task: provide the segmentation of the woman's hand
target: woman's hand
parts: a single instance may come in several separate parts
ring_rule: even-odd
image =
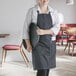
[[[30,45],[27,46],[27,51],[30,52],[32,52],[32,46]]]
[[[38,35],[44,35],[45,33],[43,29],[41,29],[38,27],[36,31]]]
[[[32,47],[30,43],[30,40],[29,39],[25,39],[27,47],[27,51],[30,52],[32,52]]]

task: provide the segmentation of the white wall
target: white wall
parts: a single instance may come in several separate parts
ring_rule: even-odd
[[[64,16],[64,23],[76,23],[76,0],[74,0],[74,5],[66,5],[66,0],[50,0],[50,4],[53,8],[58,10],[58,12],[62,13]]]
[[[20,44],[21,42],[23,27],[24,22],[26,13],[28,9],[29,8],[35,4],[35,0],[0,0],[0,33],[8,33],[11,35],[5,38],[0,38],[0,60],[1,62],[2,52],[2,46],[5,44]],[[72,5],[74,6],[67,6],[65,2],[67,0],[50,0],[50,5],[54,8],[58,10],[59,12],[63,13],[64,17],[65,18],[64,23],[76,23],[76,16],[75,14],[76,12],[75,7],[76,9],[76,4]],[[16,52],[8,52],[7,57],[7,62],[8,60],[13,61],[22,61],[22,59],[20,53]],[[75,0],[75,4],[76,3],[76,0]]]

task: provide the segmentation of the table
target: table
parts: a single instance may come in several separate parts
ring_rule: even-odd
[[[4,37],[11,35],[9,34],[0,34],[0,38],[6,38]]]

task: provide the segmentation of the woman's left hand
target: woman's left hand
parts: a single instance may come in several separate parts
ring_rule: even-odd
[[[38,27],[36,31],[38,35],[44,35],[45,33],[43,32],[46,32],[42,29],[41,29]]]

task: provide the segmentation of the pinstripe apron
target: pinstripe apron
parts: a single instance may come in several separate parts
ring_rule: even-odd
[[[32,53],[32,58],[33,66],[34,70],[44,69],[48,69],[56,67],[56,42],[51,40],[52,36],[53,35],[47,35],[49,34],[45,35],[40,35],[40,37],[39,41],[36,46],[37,47],[33,48]],[[38,27],[42,29],[49,29],[53,27],[52,20],[50,12],[47,14],[39,14],[39,11],[36,12],[38,12],[37,23]]]

